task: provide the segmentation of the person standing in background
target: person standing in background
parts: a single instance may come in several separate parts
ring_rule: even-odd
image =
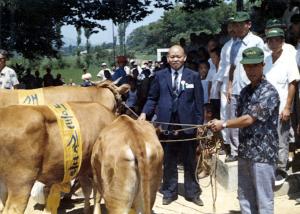
[[[203,92],[200,75],[198,72],[189,69],[184,66],[186,59],[186,55],[183,48],[178,45],[174,45],[169,50],[167,58],[170,67],[156,72],[156,74],[152,82],[147,100],[141,113],[139,119],[144,120],[156,111],[157,118],[157,122],[184,124],[202,124],[204,119],[203,116]],[[160,125],[164,131],[160,139],[181,140],[180,142],[163,144],[164,152],[164,171],[162,188],[163,196],[162,204],[167,205],[178,199],[178,175],[177,164],[179,154],[182,154],[184,169],[184,179],[185,199],[199,206],[203,206],[203,202],[200,197],[201,190],[195,178],[196,162],[196,153],[197,141],[185,141],[185,139],[195,138],[196,133],[196,129],[190,129],[183,131],[177,131],[175,130],[184,128],[184,125],[173,126],[164,124]]]
[[[16,89],[19,84],[15,71],[6,65],[6,62],[8,58],[8,53],[6,50],[0,49],[0,88],[3,89]]]
[[[241,63],[244,67],[247,76],[251,83],[243,88],[237,102],[237,118],[226,120],[228,121],[217,120],[213,120],[208,123],[214,132],[220,131],[225,128],[239,128],[238,165],[238,197],[242,214],[252,214],[256,213],[263,214],[274,214],[274,194],[275,168],[278,157],[278,136],[277,127],[280,101],[278,92],[273,85],[266,80],[263,75],[264,59],[264,53],[262,49],[257,47],[245,49]]]

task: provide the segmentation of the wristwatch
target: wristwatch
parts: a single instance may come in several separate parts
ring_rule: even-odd
[[[223,128],[227,128],[227,122],[225,121],[222,125]]]

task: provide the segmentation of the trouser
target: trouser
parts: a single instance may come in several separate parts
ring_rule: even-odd
[[[220,99],[211,99],[210,101],[213,107],[213,118],[218,119],[220,119]]]
[[[279,119],[277,128],[279,139],[278,161],[277,166],[278,168],[283,170],[286,171],[287,164],[288,160],[289,150],[289,144],[290,142],[294,142],[294,132],[291,126],[291,122],[290,120],[286,121],[283,121]]]
[[[220,114],[220,119],[224,121],[228,120],[230,115],[230,105],[228,103],[226,96],[226,92],[221,92],[221,97]],[[222,129],[222,131],[221,131],[224,142],[224,144],[229,144],[230,146],[230,138],[228,133],[229,129]]]
[[[238,134],[239,136],[239,129],[237,128],[231,128],[229,129],[228,130],[228,138],[230,138],[230,148],[231,152],[229,153],[233,156],[237,156],[238,151],[239,139]],[[237,103],[238,95],[232,95],[230,105],[230,114],[229,118],[231,119],[236,118]]]
[[[268,163],[259,163],[239,158],[238,161],[238,196],[240,205],[241,213],[244,214],[274,214],[274,192],[273,192],[275,180],[275,165]]]
[[[196,153],[197,141],[184,141],[186,139],[195,138],[195,134],[187,134],[181,130],[177,135],[172,134],[170,135],[162,135],[161,138],[166,139],[174,140],[183,139],[183,141],[178,142],[163,143],[164,154],[163,173],[163,179],[162,192],[164,198],[177,198],[178,194],[178,172],[177,165],[179,157],[181,157],[183,163],[184,169],[184,181],[185,199],[191,199],[199,197],[201,193],[200,187],[196,180],[195,176],[196,164]],[[173,113],[171,117],[171,123],[180,123],[179,118],[177,113]],[[183,127],[176,127],[173,126],[168,129],[172,131]]]
[[[197,142],[193,141],[186,141],[184,142],[166,143],[163,145],[164,151],[164,160],[163,179],[163,183],[162,190],[164,198],[177,198],[178,194],[178,172],[177,165],[178,157],[179,153],[182,153],[182,158],[184,169],[184,187],[185,193],[184,197],[187,199],[191,199],[199,197],[201,191],[200,187],[195,178],[196,162],[195,157],[195,153],[197,145]],[[185,138],[190,138],[193,136],[186,135]]]

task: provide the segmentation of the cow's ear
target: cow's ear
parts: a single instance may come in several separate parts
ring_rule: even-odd
[[[118,93],[122,94],[122,95],[127,93],[127,91],[128,93],[130,89],[130,85],[128,84],[123,84],[117,88]]]

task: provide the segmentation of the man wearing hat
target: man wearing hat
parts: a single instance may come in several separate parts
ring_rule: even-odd
[[[300,67],[300,14],[294,14],[291,18],[291,31],[293,34],[297,43],[296,48],[296,59],[298,67],[299,69]],[[294,106],[296,110],[294,112],[293,119],[297,120],[296,121],[292,121],[296,124],[295,132],[296,130],[295,137],[295,146],[299,151],[300,145],[300,110],[299,112],[300,106],[300,83],[298,83],[298,89],[295,98],[295,102]],[[299,199],[299,204],[300,202],[300,197]]]
[[[220,95],[221,100],[220,115],[221,120],[225,120],[229,119],[230,104],[227,101],[226,95],[227,91],[229,75],[230,63],[230,53],[231,47],[236,38],[233,31],[232,23],[233,17],[230,17],[227,21],[227,29],[228,35],[231,39],[225,43],[223,47],[222,47],[218,72],[220,72],[219,78],[216,80],[220,82],[220,86],[221,96]],[[224,142],[226,154],[229,155],[230,153],[230,145],[232,145],[231,140],[232,142],[232,137],[228,131],[229,130],[222,130],[222,135]]]
[[[243,88],[238,99],[237,118],[225,121],[219,120],[213,120],[208,123],[213,131],[219,131],[225,128],[239,128],[239,137],[240,143],[238,149],[238,197],[242,214],[250,213],[273,214],[274,210],[274,196],[273,189],[275,177],[275,167],[278,155],[278,135],[277,131],[278,113],[280,101],[278,93],[274,86],[263,78],[264,57],[264,53],[262,49],[257,47],[248,48],[243,51],[241,63],[245,70],[247,76],[251,83]]]
[[[300,14],[296,14],[291,17],[291,31],[295,37],[297,44],[297,48],[296,46],[297,52],[296,56],[298,67],[300,67],[300,44],[299,46],[300,42]]]
[[[243,67],[240,62],[242,58],[242,54],[245,49],[251,47],[256,47],[263,48],[264,44],[263,40],[259,37],[255,35],[250,31],[251,25],[250,17],[247,12],[239,11],[234,16],[232,22],[233,32],[237,38],[233,43],[231,47],[230,54],[230,65],[228,86],[227,95],[228,102],[230,103],[230,114],[229,118],[236,118],[237,100],[239,95],[242,88],[249,84],[249,80],[246,75]],[[226,160],[226,162],[237,161],[237,150],[239,142],[238,133],[238,129],[231,129],[230,134],[232,139],[230,147],[231,147],[230,155]]]
[[[282,29],[285,33],[286,29],[286,25],[283,22],[278,19],[269,19],[268,21],[267,19],[265,30],[265,36],[269,30],[273,28],[278,28]],[[290,44],[284,42],[282,47],[284,52],[286,52],[292,56],[293,55],[297,56],[296,55],[296,50],[294,46]],[[269,48],[267,43],[265,43],[264,50],[266,56],[270,54],[271,54],[272,51]]]
[[[272,28],[266,33],[267,43],[269,48],[272,52],[272,54],[266,57],[265,61],[264,74],[267,80],[275,87],[279,94],[280,99],[279,116],[278,126],[279,144],[279,150],[278,169],[276,173],[276,185],[279,185],[283,183],[286,176],[286,169],[288,160],[289,146],[290,141],[294,142],[294,133],[291,124],[290,116],[292,111],[293,103],[294,98],[297,86],[297,83],[300,79],[300,77],[296,61],[295,54],[294,56],[287,52],[283,50],[284,38],[284,31],[279,28]]]
[[[121,85],[125,83],[127,83],[127,74],[125,70],[125,67],[128,61],[127,62],[127,57],[123,56],[118,56],[117,59],[118,68],[117,68],[112,76],[112,80],[118,82],[117,85]]]
[[[98,72],[97,77],[101,79],[102,80],[106,80],[107,79],[105,75],[104,74],[105,72],[103,71],[108,70],[109,73],[111,73],[110,69],[108,68],[106,63],[104,61],[101,65],[101,70]]]

